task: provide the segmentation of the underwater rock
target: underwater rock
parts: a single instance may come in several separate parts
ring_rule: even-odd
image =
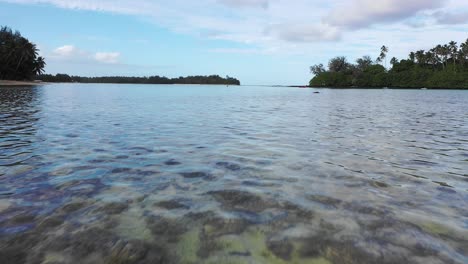
[[[208,173],[204,172],[197,171],[199,172],[184,172],[180,173],[184,178],[191,179],[202,178],[206,180],[211,180],[215,177],[214,176]]]
[[[26,213],[22,213],[11,218],[8,222],[11,225],[18,225],[30,223],[34,222],[34,221],[36,217],[37,216]]]
[[[120,173],[128,172],[132,170],[129,168],[116,168],[112,170],[111,173],[115,174]]]
[[[241,166],[237,164],[229,162],[218,162],[217,161],[216,166],[222,167],[229,170],[233,171],[237,171],[241,169]]]
[[[388,188],[389,186],[389,185],[383,182],[378,181],[375,181],[371,182],[371,184],[373,187],[380,188]]]
[[[223,190],[219,191],[212,191],[207,193],[214,197],[217,201],[221,203],[223,207],[229,210],[244,210],[254,212],[261,212],[268,208],[275,206],[277,204],[265,200],[259,196],[248,192],[235,190]]]
[[[41,221],[38,226],[38,229],[41,230],[52,228],[62,225],[63,222],[64,224],[64,220],[62,217],[58,217],[52,216],[50,217],[48,217]]]
[[[148,171],[138,170],[135,172],[139,175],[144,176],[150,176],[155,175],[161,173],[157,171]]]
[[[286,261],[292,260],[291,259],[291,257],[294,247],[289,241],[283,241],[268,241],[267,244],[267,248],[276,256]]]
[[[176,220],[156,217],[152,217],[147,219],[148,230],[149,229],[151,230],[152,234],[160,239],[165,239],[170,242],[174,242],[178,241],[179,237],[187,231],[187,226],[181,223]]]
[[[2,236],[0,239],[0,263],[26,263],[27,261],[28,254],[35,245],[40,241],[41,237],[32,233],[26,233],[20,234],[9,238]]]
[[[172,200],[168,201],[164,201],[158,202],[154,204],[155,206],[169,210],[180,209],[189,209],[189,206],[185,205],[181,203],[176,200]]]
[[[333,263],[348,264],[356,264],[367,263],[371,264],[386,263],[394,263],[392,262],[387,262],[364,251],[356,247],[352,241],[335,241],[323,236],[318,236],[309,238],[304,242],[302,247],[299,251],[299,255],[303,258],[317,258],[324,257]]]
[[[151,244],[137,240],[127,241],[120,240],[112,247],[110,255],[105,262],[111,264],[119,264],[142,263],[167,263],[167,257],[165,252],[162,248],[155,244]]]
[[[310,195],[309,194],[308,199],[313,201],[319,203],[323,204],[325,207],[330,208],[334,208],[336,209],[342,202],[341,200],[326,196],[320,195]]]
[[[217,217],[212,217],[214,218],[209,218],[204,221],[203,234],[207,237],[217,237],[230,234],[239,234],[243,232],[247,229],[249,225],[248,221],[241,219],[228,219]]]
[[[67,214],[77,211],[88,205],[88,203],[84,202],[74,202],[72,203],[66,204],[59,209],[59,213],[60,212]]]
[[[97,209],[96,211],[101,212],[105,214],[111,214],[109,215],[115,214],[119,214],[126,210],[127,209],[129,205],[127,203],[115,202],[111,202],[113,203],[109,203]]]
[[[164,165],[173,166],[179,165],[182,164],[174,159],[169,159],[171,160],[167,160],[167,161],[163,163],[166,164]]]
[[[389,216],[393,214],[391,210],[387,208],[382,206],[378,207],[374,206],[369,206],[356,201],[354,201],[349,203],[345,203],[343,207],[348,210],[354,212],[367,215],[371,215],[376,216],[382,218],[385,216]]]

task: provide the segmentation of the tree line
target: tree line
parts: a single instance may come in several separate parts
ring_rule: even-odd
[[[309,67],[314,76],[310,82],[310,86],[315,87],[335,87],[339,88],[356,87],[373,88],[384,87],[407,88],[449,88],[468,89],[468,39],[459,45],[454,40],[444,45],[439,45],[429,50],[420,50],[410,53],[406,59],[400,60],[394,57],[390,59],[391,69],[387,70],[386,63],[389,50],[386,46],[382,46],[379,56],[375,60],[368,56],[364,56],[356,60],[354,64],[348,62],[346,57],[341,56],[333,58],[329,61],[327,70],[322,63]]]
[[[90,77],[72,76],[65,74],[58,74],[54,75],[48,74],[43,74],[36,77],[36,79],[45,82],[58,82],[69,83],[73,82],[80,83],[109,83],[132,84],[197,84],[220,85],[240,85],[240,81],[235,78],[228,76],[224,78],[218,75],[202,76],[190,76],[186,77],[170,78],[158,76],[142,77],[111,76],[103,77]]]
[[[29,80],[33,79],[35,75],[43,73],[46,64],[44,58],[38,55],[39,50],[36,45],[21,35],[19,31],[14,31],[10,28],[3,25],[0,29],[0,79],[5,80]]]
[[[202,76],[190,76],[186,77],[170,78],[158,76],[142,77],[109,76],[107,77],[90,77],[72,76],[65,74],[58,74],[54,75],[48,74],[44,74],[44,69],[46,65],[45,59],[38,55],[39,51],[36,45],[21,35],[21,33],[3,25],[0,29],[0,80],[40,80],[46,82],[69,82],[92,83],[108,83],[163,84],[210,84],[233,85],[240,85],[240,81],[235,78],[228,76],[224,78],[218,75]]]

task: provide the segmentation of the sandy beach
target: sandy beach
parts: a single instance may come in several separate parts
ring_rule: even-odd
[[[26,81],[16,81],[4,80],[0,80],[0,86],[28,86],[41,85],[46,84],[42,82]]]

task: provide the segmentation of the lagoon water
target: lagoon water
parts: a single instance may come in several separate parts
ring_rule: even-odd
[[[321,90],[317,95],[310,89],[259,87],[58,84],[39,87],[0,88],[0,263],[316,263],[468,263],[468,91],[394,90]]]

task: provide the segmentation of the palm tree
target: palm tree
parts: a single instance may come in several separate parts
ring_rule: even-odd
[[[455,70],[456,65],[456,61],[458,53],[458,49],[457,42],[453,41],[452,41],[448,43],[450,56],[453,62],[454,66],[454,72],[456,69]]]
[[[384,44],[381,48],[381,51],[380,56],[381,60],[379,61],[381,61],[385,60],[385,68],[387,68],[387,59],[386,61],[387,54],[389,50]]]
[[[396,64],[398,63],[398,59],[395,57],[393,57],[390,61],[390,65],[391,63],[392,67]]]
[[[424,50],[420,50],[418,51],[417,51],[415,55],[417,63],[421,66],[424,64],[425,60],[425,52]]]
[[[409,57],[409,58],[413,63],[415,60],[415,53],[414,52],[410,52]]]
[[[14,33],[9,27],[0,27],[0,79],[13,79],[17,80],[26,79],[31,79],[36,73],[42,73],[45,66],[44,58],[38,58],[38,50],[35,44],[31,43],[28,39],[22,37],[20,33],[16,31]]]
[[[448,45],[446,43],[443,47],[442,45],[441,52],[442,57],[443,55],[443,62],[445,65],[446,68],[448,65],[448,58],[450,53],[450,49]]]
[[[468,38],[465,43],[461,43],[459,51],[459,56],[460,64],[463,66],[467,60],[468,56]]]
[[[46,63],[43,57],[42,58],[41,56],[36,59],[35,66],[33,71],[35,75],[40,75],[44,73],[44,69],[46,65]]]

